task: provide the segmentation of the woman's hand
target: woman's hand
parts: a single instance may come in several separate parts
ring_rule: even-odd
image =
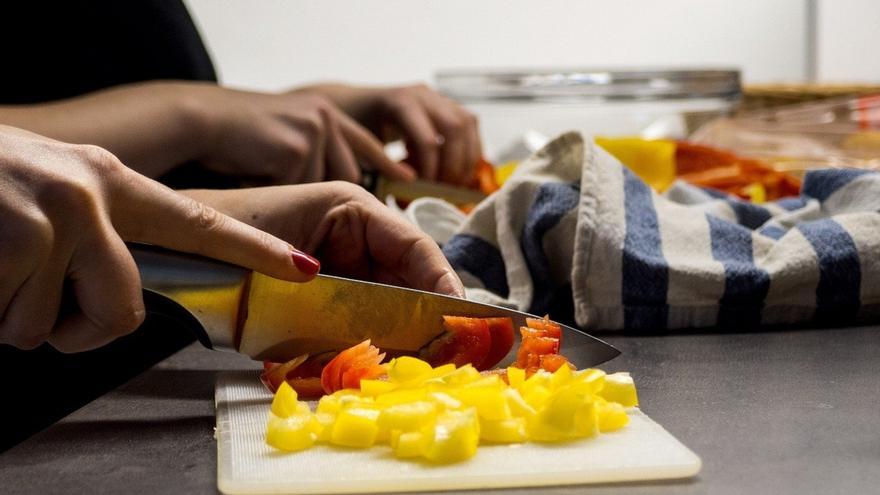
[[[464,293],[461,282],[433,240],[390,210],[360,187],[341,182],[318,184],[218,191],[210,190],[191,190],[184,193],[229,215],[288,241],[319,258],[324,272],[463,297]]]
[[[0,126],[0,212],[3,218],[0,229],[0,342],[28,349],[47,341],[63,353],[95,348],[136,329],[145,316],[138,270],[122,239],[138,241],[217,258],[287,280],[306,281],[315,275],[320,265],[284,241],[228,217],[128,169],[110,153],[98,147],[65,144],[13,128]],[[59,315],[63,288],[78,306],[73,312]]]
[[[465,184],[472,180],[476,163],[482,156],[481,141],[476,117],[471,113],[450,99],[423,85],[384,88],[358,87],[335,84],[326,84],[304,88],[297,91],[322,95],[330,99],[351,116],[368,127],[378,136],[403,137],[410,152],[407,162],[416,167],[420,177],[452,183]]]
[[[194,85],[187,89],[202,110],[200,118],[208,140],[202,147],[203,152],[194,158],[215,171],[233,175],[266,178],[277,184],[306,183],[333,180],[360,182],[362,165],[392,179],[408,181],[415,179],[416,173],[408,164],[395,162],[385,155],[383,143],[369,131],[339,109],[330,99],[317,93],[296,91],[280,94],[267,94],[232,90],[214,86]]]

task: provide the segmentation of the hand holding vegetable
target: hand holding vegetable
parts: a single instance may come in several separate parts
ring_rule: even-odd
[[[342,182],[234,190],[192,190],[185,193],[231,216],[288,241],[319,258],[325,271],[330,273],[462,297],[464,293],[462,284],[436,244],[432,239],[392,212],[362,188]]]
[[[128,169],[113,155],[98,147],[66,144],[16,129],[0,125],[0,210],[4,214],[0,234],[0,289],[0,342],[28,349],[47,341],[63,353],[95,348],[134,330],[145,318],[139,274],[123,240],[144,242],[224,260],[291,281],[307,281],[318,271],[318,265],[288,243],[235,220]],[[63,288],[75,299],[77,308],[59,315]]]
[[[372,130],[376,136],[403,137],[410,153],[407,162],[415,166],[422,178],[460,184],[466,184],[472,180],[475,165],[482,156],[482,151],[477,120],[474,115],[450,99],[423,85],[395,87],[357,87],[338,84],[325,84],[304,88],[300,91],[323,95],[331,100],[351,116]]]

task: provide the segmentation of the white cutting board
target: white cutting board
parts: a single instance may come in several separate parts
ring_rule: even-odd
[[[462,463],[437,466],[395,459],[387,446],[379,446],[366,450],[336,448],[322,445],[296,453],[282,453],[266,445],[264,437],[271,396],[265,389],[254,372],[220,374],[216,389],[218,464],[218,488],[226,494],[313,493],[364,493],[539,486],[670,479],[694,476],[701,468],[701,459],[638,409],[630,411],[630,423],[625,429],[576,442],[548,445],[530,443],[513,445],[480,446],[475,457]]]

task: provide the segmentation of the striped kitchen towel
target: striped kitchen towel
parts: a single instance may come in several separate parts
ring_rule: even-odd
[[[557,138],[522,164],[501,190],[479,205],[444,248],[444,252],[466,285],[469,298],[503,305],[573,323],[585,329],[659,332],[668,329],[707,327],[748,330],[763,325],[819,323],[841,325],[880,319],[880,173],[847,169],[829,169],[807,173],[800,196],[757,205],[679,182],[660,196],[605,151],[573,132]]]

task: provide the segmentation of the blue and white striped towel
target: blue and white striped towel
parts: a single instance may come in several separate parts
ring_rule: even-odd
[[[752,329],[759,325],[811,323],[841,325],[880,319],[880,173],[835,168],[811,172],[805,177],[801,196],[758,206],[679,182],[663,195],[658,195],[608,153],[574,132],[557,138],[523,164],[499,192],[480,204],[443,250],[467,286],[469,298],[552,316],[590,330],[624,330],[656,332],[668,329],[716,326],[727,329]]]

